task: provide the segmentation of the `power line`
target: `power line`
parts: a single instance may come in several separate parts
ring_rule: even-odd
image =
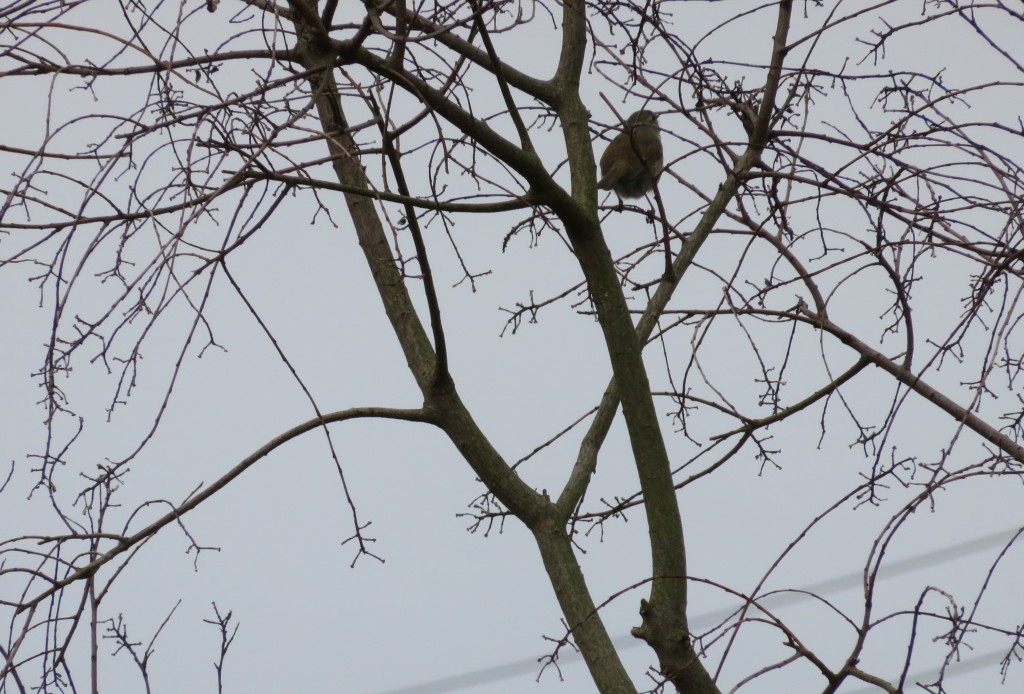
[[[483,668],[430,681],[382,691],[377,694],[447,694],[482,684],[517,677],[535,670],[538,666],[538,658],[526,658],[504,664]],[[886,564],[879,573],[878,580],[889,579],[921,569],[1004,545],[1018,529],[1012,528]],[[802,590],[809,593],[825,593],[855,588],[863,585],[862,571],[820,581]],[[691,622],[693,631],[700,631],[719,623],[735,612],[735,608],[724,608],[695,617]],[[957,672],[977,669],[999,660],[999,654],[987,654],[964,660],[957,667]],[[788,592],[771,596],[772,609],[785,607],[808,598],[802,593]],[[617,649],[624,650],[642,645],[641,641],[629,635],[613,638],[613,643]],[[570,665],[583,659],[576,651],[559,657],[560,665]],[[926,672],[914,678],[925,677]]]

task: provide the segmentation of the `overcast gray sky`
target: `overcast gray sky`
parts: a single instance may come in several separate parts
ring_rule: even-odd
[[[365,557],[350,569],[352,519],[321,432],[312,432],[269,455],[186,519],[186,528],[204,550],[195,558],[182,531],[169,526],[138,553],[105,600],[105,617],[123,615],[133,639],[147,643],[173,609],[150,662],[155,692],[215,692],[216,628],[206,624],[215,603],[241,626],[226,661],[227,691],[462,692],[590,692],[594,687],[581,661],[566,652],[561,673],[537,663],[564,633],[560,614],[530,534],[513,520],[486,537],[458,515],[484,490],[450,444],[425,424],[359,420],[331,427],[346,479],[381,562]],[[507,309],[530,294],[545,298],[581,280],[579,267],[555,233],[545,232],[534,247],[521,235],[500,251],[513,216],[481,219],[459,215],[452,231],[471,271],[492,273],[458,287],[459,265],[438,224],[427,230],[456,382],[482,428],[508,460],[517,460],[596,405],[611,372],[596,322],[562,303],[502,338]],[[360,405],[415,407],[421,402],[377,297],[340,197],[327,198],[335,226],[299,195],[286,201],[270,223],[234,256],[230,269],[325,412]],[[137,504],[156,498],[178,503],[285,429],[313,416],[308,402],[241,301],[221,277],[204,312],[221,347],[189,356],[157,431],[124,478],[117,527]],[[820,442],[816,413],[774,428],[781,469],[763,465],[749,452],[679,493],[692,575],[747,592],[810,521],[861,481],[868,465],[840,411],[828,420],[830,433]],[[1019,484],[981,478],[955,487],[908,521],[890,548],[891,568],[876,597],[876,614],[911,608],[928,585],[943,589],[968,609],[990,566],[1022,521]],[[0,269],[0,462],[15,474],[0,498],[0,525],[8,536],[59,532],[46,494],[30,492],[45,433],[37,379],[51,320],[49,300],[27,281],[39,267],[7,264]],[[57,496],[69,502],[96,466],[125,457],[140,443],[158,411],[191,318],[181,305],[161,319],[147,343],[135,393],[106,420],[116,381],[102,363],[79,359],[62,387],[87,423],[58,482]],[[898,506],[916,491],[895,486],[885,504],[843,508],[818,525],[782,564],[766,588],[819,588],[832,604],[859,619],[863,597],[857,583],[872,545]],[[71,89],[71,80],[0,78],[0,117],[7,134],[0,143],[35,147],[44,131],[47,98],[55,115],[129,113],[145,102],[145,81],[100,80],[91,92]],[[648,576],[646,519],[636,509],[583,540],[581,561],[598,603]],[[834,665],[850,648],[855,631],[822,602],[778,597],[778,614]],[[950,81],[981,70],[1001,70],[960,27],[939,47],[935,31],[893,47],[887,61],[948,59]],[[946,334],[956,318],[965,269],[934,264],[915,290],[935,307],[918,313],[919,341]],[[913,394],[899,414],[897,445],[929,461],[948,445],[956,423]],[[617,422],[603,451],[587,504],[634,492],[638,484],[623,426]],[[720,680],[726,691],[751,672],[791,654],[778,635],[754,624],[742,632]],[[1024,558],[1015,544],[989,587],[983,609],[1021,623],[1020,589]],[[536,487],[559,490],[575,457],[580,431],[553,445],[521,469]],[[708,337],[710,377],[729,392],[750,394],[750,370],[727,359],[736,337],[723,330]],[[846,283],[833,304],[849,328],[879,322],[870,275]],[[872,672],[895,677],[904,659],[908,621],[880,628],[866,654]],[[772,28],[760,21],[739,22],[708,45],[733,45],[736,61],[764,59]],[[680,35],[696,35],[745,3],[690,3],[671,4]],[[822,687],[820,675],[803,663],[751,683],[742,692],[815,691]],[[998,691],[999,666],[977,666],[992,650],[969,651],[949,691]],[[696,584],[690,600],[695,629],[709,628],[739,602],[716,589]],[[870,372],[843,392],[853,407],[887,409],[894,392],[889,376]],[[637,216],[614,213],[604,229],[613,253],[624,253],[655,233]],[[617,597],[602,612],[613,638],[627,642],[645,587]],[[554,48],[549,20],[536,22],[534,42],[509,62],[547,75]],[[111,692],[143,691],[129,657],[103,658],[100,688]],[[713,235],[698,259],[702,266],[725,273],[739,261],[745,243]],[[626,113],[638,106],[592,74],[587,105],[601,122],[615,122],[599,92]],[[681,289],[693,305],[712,306],[720,299],[721,284],[710,271],[689,276]],[[215,49],[229,28],[232,0],[195,31],[196,52]],[[94,317],[115,287],[88,277],[78,289],[72,311]],[[820,383],[821,365],[810,362],[787,379],[787,397],[796,400]],[[683,462],[697,451],[667,415],[663,421],[672,459]],[[654,657],[645,647],[624,647],[623,658],[641,688]],[[87,119],[55,139],[55,148],[69,150],[96,134]],[[663,192],[675,215],[700,205],[694,194],[681,186]],[[945,651],[929,636],[918,639],[915,664],[937,665]],[[684,170],[686,179],[713,191],[721,174],[712,168]],[[73,186],[50,178],[49,201],[73,208]],[[666,138],[667,159],[683,156],[692,132]],[[206,219],[195,237],[217,244],[225,229]],[[0,150],[6,173],[17,176],[25,158]],[[933,372],[935,384],[960,393],[959,375]],[[130,522],[135,529],[169,510],[154,504]],[[800,32],[821,20],[821,9],[801,7]],[[652,349],[649,369],[665,388],[663,359]],[[560,133],[537,133],[537,141],[561,152]],[[853,45],[822,48],[837,66]],[[0,235],[0,257],[26,241]],[[955,452],[976,453],[974,436],[965,433]],[[1002,691],[1015,691],[1024,678],[1012,669]],[[77,640],[71,660],[86,662],[86,640]],[[829,348],[838,372],[853,358]],[[665,113],[663,128],[683,128],[683,119]],[[981,101],[977,118],[1005,107]],[[947,605],[933,593],[926,604],[942,613]],[[154,177],[172,165],[169,158],[151,166]],[[3,599],[12,599],[13,581],[0,584]],[[863,685],[850,681],[842,692],[860,692]],[[688,348],[681,334],[669,348]]]

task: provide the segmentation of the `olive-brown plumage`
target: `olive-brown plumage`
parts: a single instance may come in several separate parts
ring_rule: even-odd
[[[612,139],[600,160],[601,178],[597,184],[599,189],[614,190],[620,198],[640,198],[653,188],[661,174],[663,165],[663,148],[657,122],[657,115],[650,111],[642,110],[630,115],[622,132]]]

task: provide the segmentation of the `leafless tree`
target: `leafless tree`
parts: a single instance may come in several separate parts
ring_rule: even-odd
[[[637,691],[601,618],[609,598],[590,592],[577,554],[612,523],[641,512],[651,532],[648,578],[613,599],[646,594],[633,635],[652,649],[651,687],[695,694],[723,691],[722,669],[740,632],[786,643],[787,655],[737,679],[735,689],[800,662],[818,672],[823,693],[857,682],[888,692],[906,691],[919,642],[940,639],[952,664],[973,639],[987,638],[1005,653],[1004,668],[1022,658],[1022,602],[1005,606],[1000,624],[978,615],[988,578],[972,605],[932,587],[904,609],[878,614],[873,594],[890,545],[912,515],[955,486],[988,483],[1019,487],[1024,469],[1022,375],[1024,80],[1021,7],[1003,0],[689,2],[473,0],[467,2],[207,0],[102,3],[85,0],[13,0],[0,14],[0,95],[11,101],[26,87],[48,93],[38,140],[8,132],[0,151],[11,170],[0,210],[0,270],[21,281],[48,313],[50,331],[37,363],[47,433],[42,451],[13,468],[0,498],[14,505],[31,468],[31,499],[48,498],[57,527],[0,537],[0,584],[7,621],[0,692],[96,690],[104,637],[133,658],[149,691],[152,645],[131,640],[126,622],[106,608],[107,593],[150,541],[170,525],[185,533],[197,554],[204,548],[188,531],[190,511],[211,505],[244,472],[287,441],[320,435],[344,485],[355,561],[376,556],[330,425],[375,417],[429,425],[446,435],[483,486],[467,513],[474,530],[521,522],[535,539],[568,630],[557,647],[574,642],[601,692]],[[738,609],[709,633],[694,634],[688,625],[688,588],[714,584],[688,572],[679,491],[746,461],[762,469],[785,465],[793,441],[811,447],[833,440],[863,453],[860,484],[807,510],[807,531],[841,510],[883,508],[888,518],[864,562],[863,599],[857,614],[828,603],[853,634],[841,659],[823,656],[814,634],[800,633],[766,604],[768,579],[807,534],[798,535],[752,590],[717,584]],[[448,343],[461,321],[441,287],[470,293],[485,280],[465,251],[459,225],[475,227],[474,254],[495,257],[512,244],[566,247],[582,278],[504,306],[507,338],[565,305],[598,326],[613,377],[589,413],[532,435],[531,453],[516,462],[491,442],[459,391]],[[408,409],[365,404],[330,412],[313,393],[311,368],[299,366],[236,278],[247,245],[296,214],[334,233],[355,235],[423,403]],[[211,306],[225,294],[239,300],[309,402],[308,421],[282,431],[184,500],[119,504],[129,467],[140,464],[194,358],[219,346]],[[72,394],[78,364],[103,364],[111,381],[110,418],[129,408],[144,354],[164,327],[188,315],[158,408],[129,454],[100,464],[78,457],[76,442],[88,428]],[[640,107],[658,113],[667,155],[657,190],[638,202],[598,196],[595,155]],[[588,496],[603,446],[620,412],[640,486],[597,501]],[[556,439],[577,447],[561,488],[543,491],[529,481],[529,467]],[[863,666],[866,648],[894,621],[904,626],[902,671],[896,678]],[[217,685],[235,631],[214,607],[222,638]],[[1019,545],[1015,537],[978,575],[993,577]],[[332,307],[364,297],[294,297]],[[980,57],[965,65],[951,48],[968,45]],[[94,658],[83,665],[68,654],[86,643]],[[944,667],[926,691],[947,692]],[[930,446],[909,437],[923,426],[931,431]]]

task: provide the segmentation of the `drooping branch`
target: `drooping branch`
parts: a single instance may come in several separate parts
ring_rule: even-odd
[[[33,609],[43,601],[69,585],[93,575],[103,566],[120,555],[153,536],[164,527],[175,522],[215,495],[253,465],[286,443],[305,433],[331,423],[367,418],[378,418],[437,424],[433,415],[425,409],[401,409],[374,407],[362,407],[329,413],[294,426],[275,437],[252,453],[207,487],[144,528],[121,540],[112,548],[65,577],[54,581],[48,589],[19,604],[17,610]]]

